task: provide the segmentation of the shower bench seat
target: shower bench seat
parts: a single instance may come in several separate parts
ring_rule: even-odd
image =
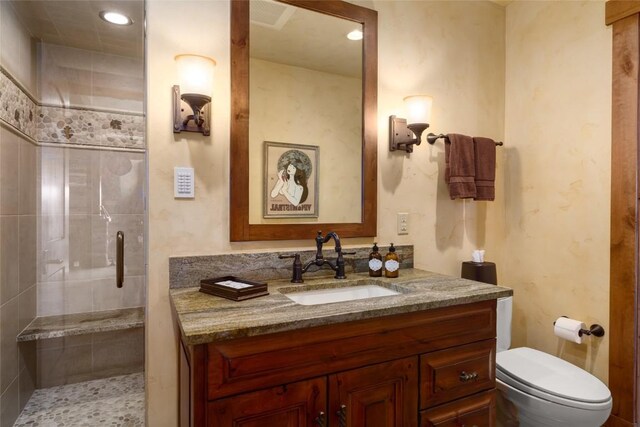
[[[35,318],[15,339],[19,342],[23,342],[70,336],[96,333],[139,328],[144,326],[144,307],[130,308],[95,312],[39,317]]]

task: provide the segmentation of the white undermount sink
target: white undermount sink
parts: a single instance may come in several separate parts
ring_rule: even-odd
[[[371,298],[387,296],[399,295],[399,292],[377,285],[361,285],[359,286],[354,286],[337,288],[321,289],[297,292],[286,293],[283,295],[300,305],[314,305],[348,301]]]

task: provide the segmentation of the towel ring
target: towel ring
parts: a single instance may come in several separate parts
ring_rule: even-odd
[[[448,143],[448,137],[444,134],[439,134],[437,135],[433,133],[429,133],[427,136],[427,142],[432,145],[435,144],[436,140],[441,139],[445,139]],[[503,146],[504,144],[503,142],[497,141],[495,143],[496,146]]]

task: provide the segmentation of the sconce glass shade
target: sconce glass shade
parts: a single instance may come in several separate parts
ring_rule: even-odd
[[[175,56],[180,85],[173,85],[173,133],[179,133],[183,131],[199,132],[206,136],[210,135],[211,102],[212,98],[214,68],[216,64],[213,59],[205,56],[190,54],[184,54]],[[184,107],[185,102],[194,114],[189,114]]]
[[[213,91],[214,68],[216,63],[213,59],[205,56],[190,54],[183,54],[175,56],[179,80],[180,90],[182,94],[198,94],[210,97]]]
[[[412,96],[404,97],[404,105],[407,123],[409,125],[417,123],[429,124],[430,120],[433,98],[426,95],[416,95]]]

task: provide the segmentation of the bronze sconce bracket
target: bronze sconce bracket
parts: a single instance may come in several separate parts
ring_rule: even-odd
[[[407,125],[406,119],[397,117],[394,115],[389,116],[389,150],[391,151],[402,150],[412,154],[414,145],[420,145],[422,132],[430,126],[425,123],[417,123]]]
[[[173,110],[174,124],[173,129],[174,133],[179,133],[183,131],[192,132],[199,132],[206,136],[210,135],[211,109],[211,97],[199,94],[181,94],[179,85],[174,85],[172,90],[173,94]],[[188,113],[190,109],[192,114]]]

